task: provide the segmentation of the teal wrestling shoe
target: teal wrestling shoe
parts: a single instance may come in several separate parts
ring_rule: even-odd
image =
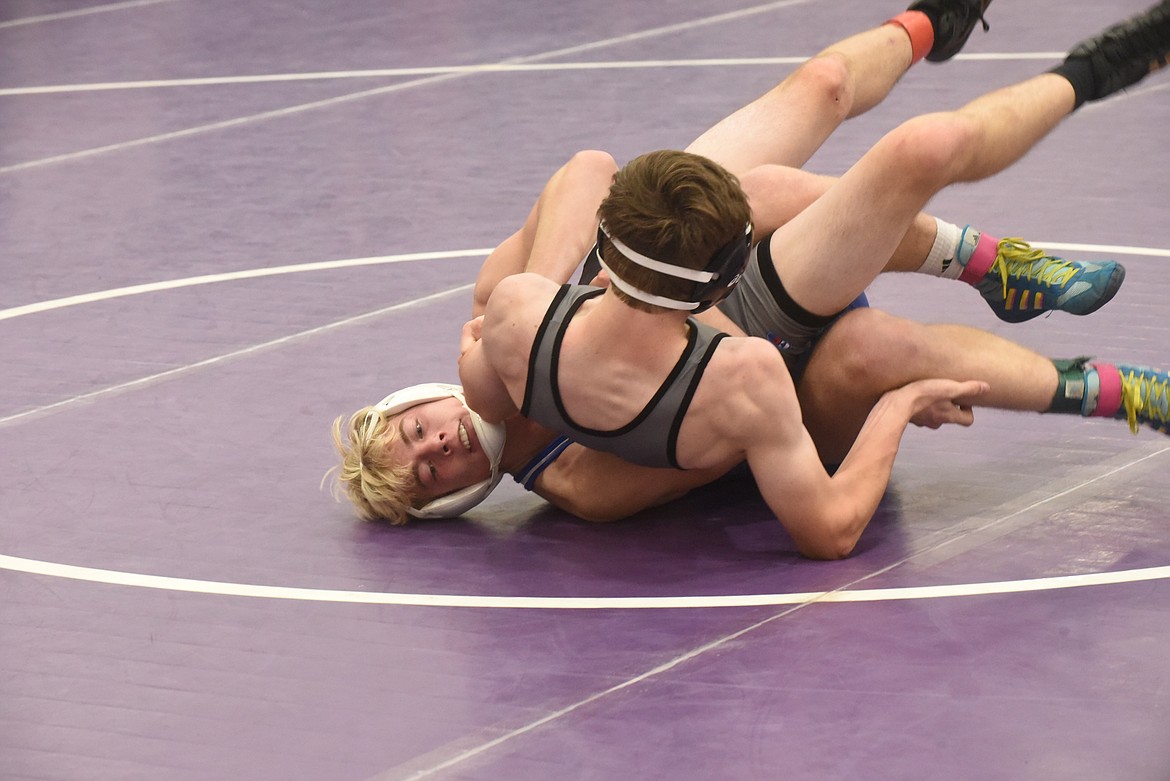
[[[1070,261],[1046,254],[1019,238],[1007,238],[997,241],[967,228],[963,233],[957,259],[964,269],[960,278],[977,288],[1000,320],[1013,323],[1024,322],[1051,311],[1061,311],[1076,315],[1086,315],[1098,310],[1114,297],[1125,278],[1125,268],[1115,261]]]
[[[1165,434],[1170,434],[1170,373],[1160,370],[1147,367],[1120,365],[1116,367],[1121,376],[1121,407],[1116,414],[1117,418],[1127,419],[1131,432],[1137,433],[1141,425],[1145,425]]]

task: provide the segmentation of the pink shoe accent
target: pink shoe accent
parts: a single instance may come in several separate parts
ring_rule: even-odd
[[[983,280],[994,262],[998,253],[998,239],[985,234],[981,234],[975,249],[959,277],[961,281],[974,285]]]
[[[1096,407],[1091,416],[1112,417],[1120,410],[1122,402],[1122,385],[1120,372],[1114,365],[1103,363],[1092,363],[1091,366],[1097,371],[1099,379],[1099,395]]]
[[[912,48],[912,65],[923,59],[933,49],[934,39],[934,31],[930,21],[926,14],[919,11],[908,11],[903,12],[888,20],[884,23],[897,25],[903,28],[909,36]]]

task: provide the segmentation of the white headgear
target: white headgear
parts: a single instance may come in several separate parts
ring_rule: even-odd
[[[457,398],[468,412],[478,439],[491,464],[491,476],[482,482],[437,498],[421,508],[408,508],[409,515],[421,518],[442,518],[458,516],[475,506],[488,496],[501,479],[499,466],[505,443],[505,425],[486,422],[476,413],[468,407],[461,386],[442,383],[426,383],[405,388],[390,394],[377,404],[369,415],[393,415],[419,404],[451,397]]]

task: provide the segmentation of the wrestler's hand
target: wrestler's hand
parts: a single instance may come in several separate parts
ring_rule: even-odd
[[[947,423],[968,426],[974,422],[971,401],[989,392],[990,384],[980,381],[961,382],[939,379],[915,381],[897,391],[909,395],[911,407],[910,422],[918,426],[936,429]]]
[[[465,323],[462,329],[460,344],[460,356],[465,355],[475,344],[481,340],[482,336],[483,323],[484,317],[481,315]]]

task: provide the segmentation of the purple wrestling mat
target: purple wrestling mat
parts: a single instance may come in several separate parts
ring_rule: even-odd
[[[6,781],[510,779],[999,779],[1163,781],[1170,776],[1170,440],[1148,430],[1133,437],[1118,423],[979,411],[974,428],[908,432],[889,492],[852,558],[828,564],[803,560],[743,475],[627,522],[595,527],[553,510],[509,481],[468,519],[395,528],[363,523],[319,486],[334,457],[327,430],[332,419],[415,381],[451,381],[475,272],[488,250],[520,225],[545,179],[577,149],[602,148],[622,161],[648,149],[682,146],[724,114],[760,94],[819,48],[901,10],[868,0],[573,2],[291,2],[14,0],[0,7],[0,450],[0,778]],[[1170,79],[1162,77],[1080,112],[1016,166],[984,183],[949,189],[930,210],[1076,258],[1117,257],[1130,273],[1115,301],[1089,319],[1056,315],[1013,327],[999,323],[970,289],[922,277],[878,280],[873,304],[914,318],[974,323],[1056,356],[1099,355],[1166,365],[1170,248],[1165,237]],[[837,174],[896,123],[1053,67],[1070,45],[1146,4],[1141,0],[998,1],[955,62],[913,68],[884,105],[841,129],[808,168]]]

